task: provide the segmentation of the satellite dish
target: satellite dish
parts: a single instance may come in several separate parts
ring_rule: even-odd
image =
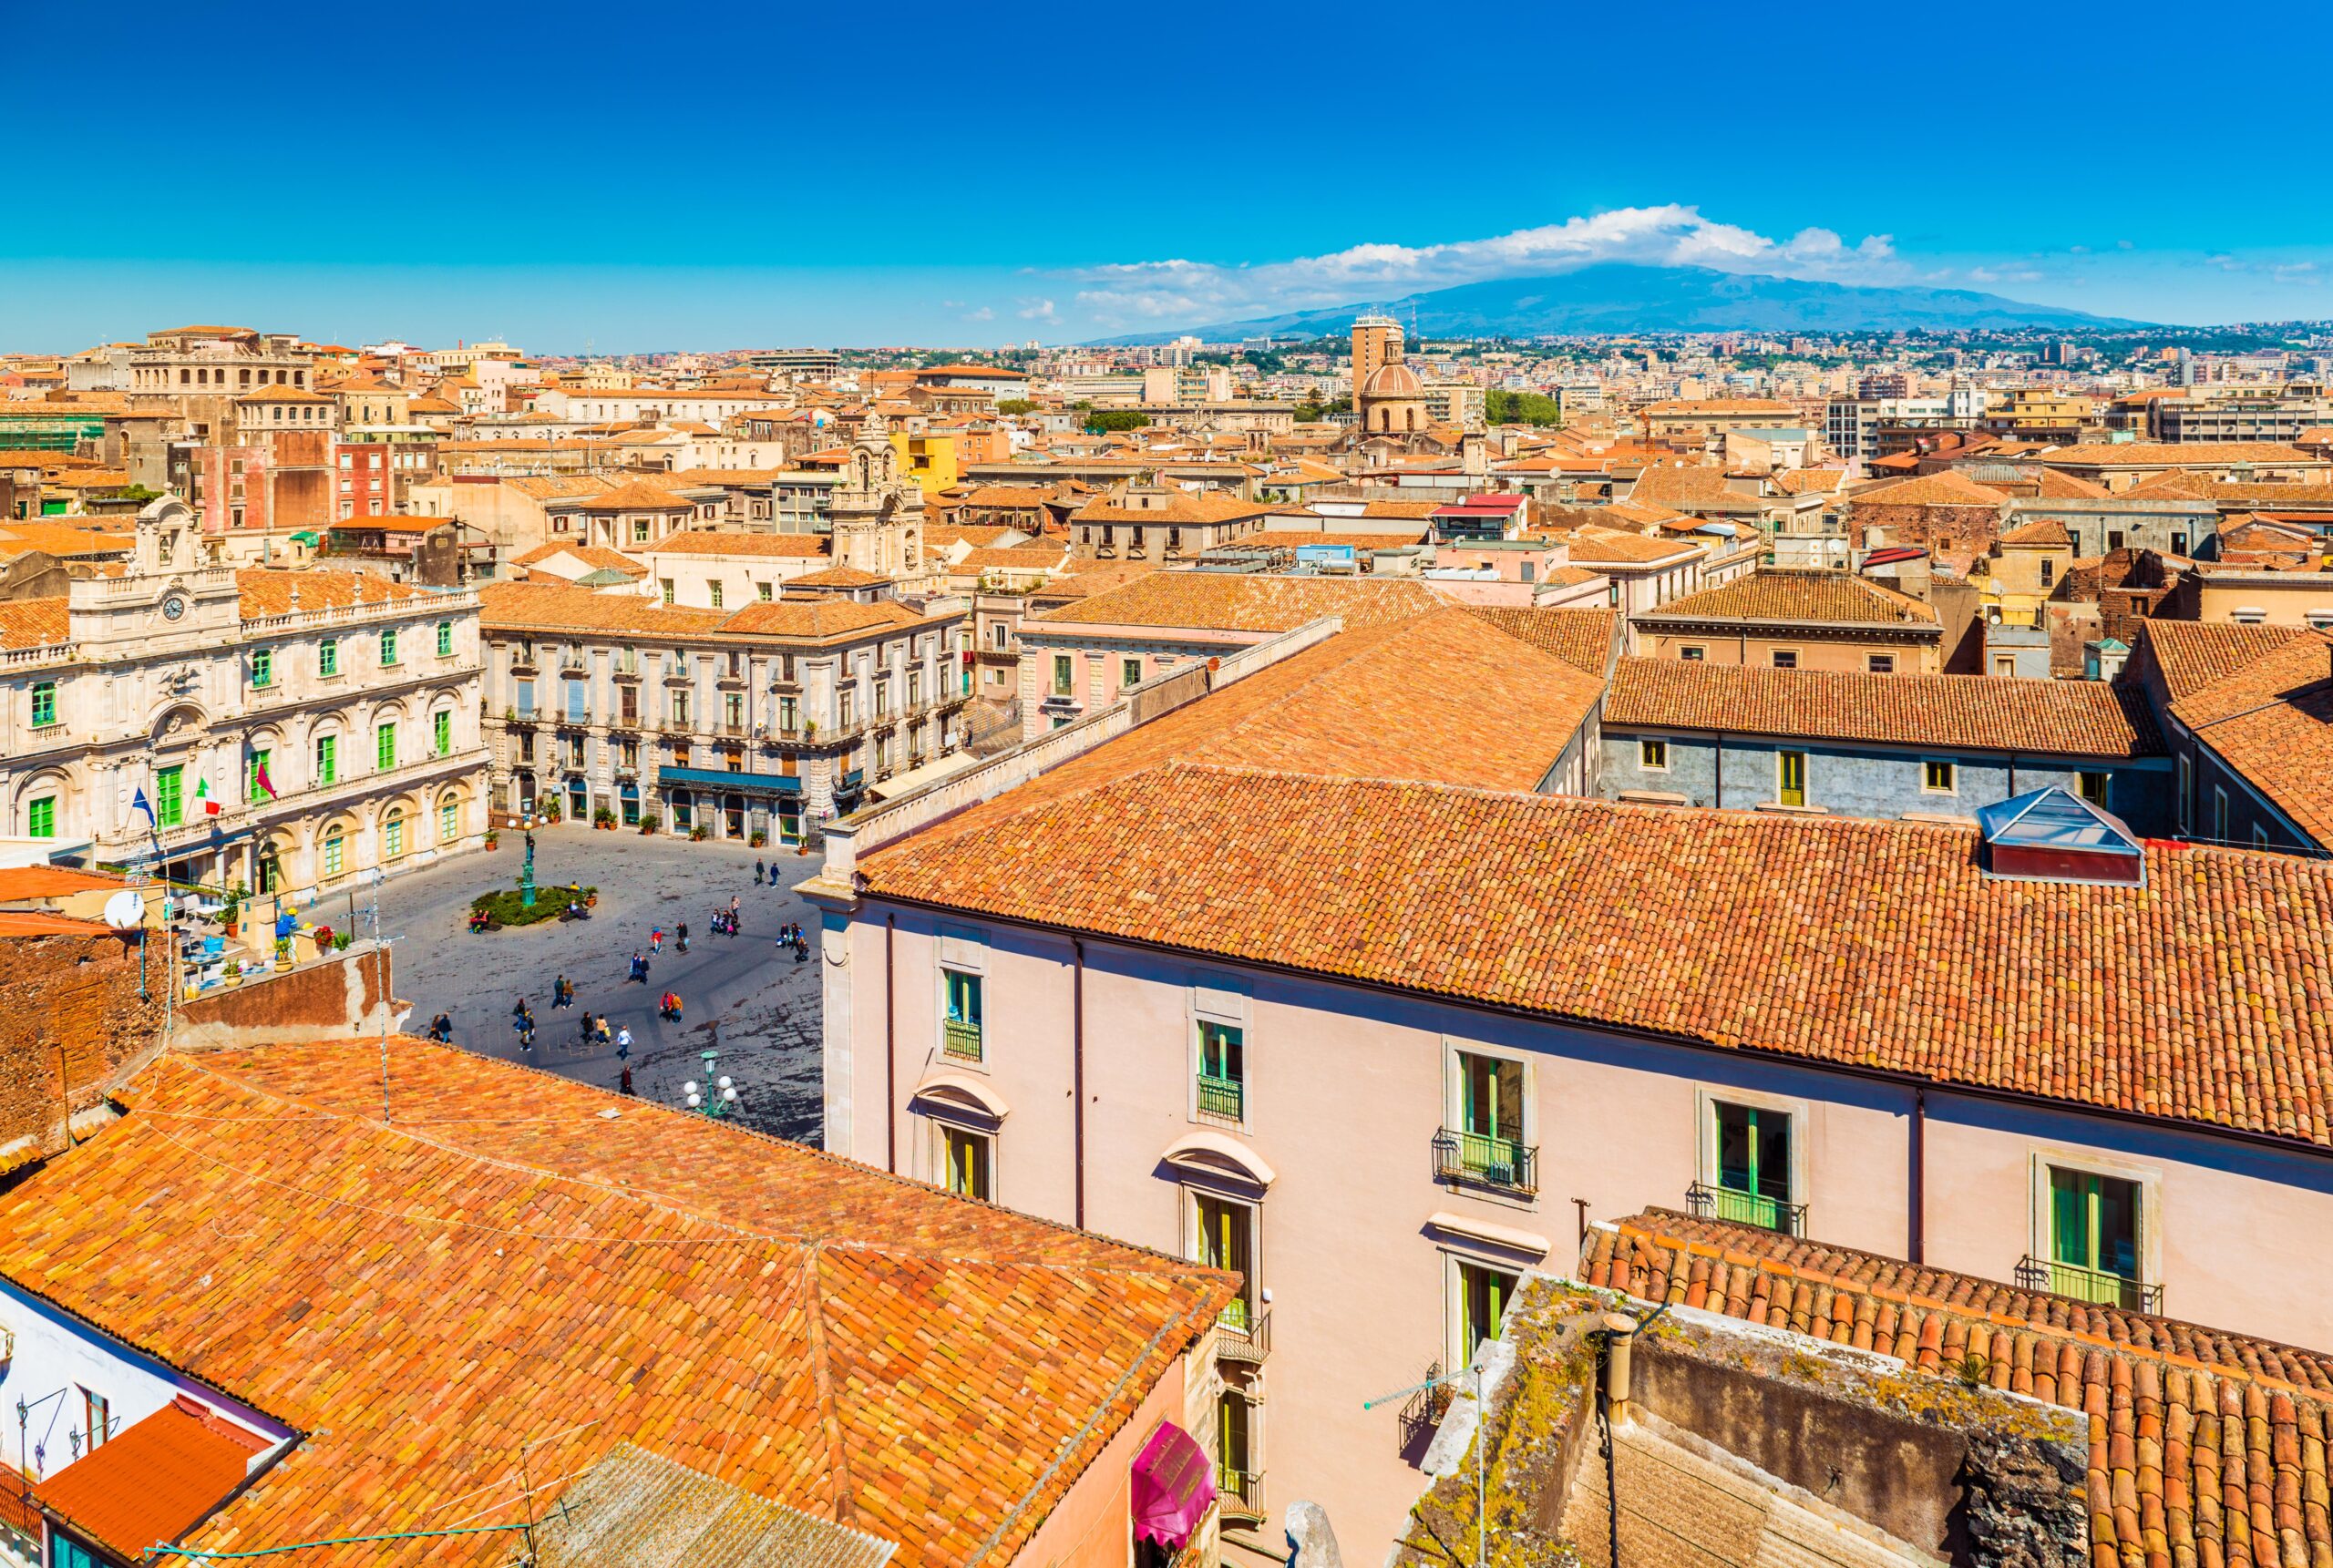
[[[108,926],[116,930],[136,929],[143,925],[144,899],[138,891],[125,888],[110,896],[103,906],[102,916]]]

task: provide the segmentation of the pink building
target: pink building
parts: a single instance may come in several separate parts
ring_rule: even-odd
[[[831,1151],[1243,1274],[1219,1341],[1209,1437],[1227,1491],[1226,1560],[1259,1565],[1281,1554],[1279,1513],[1298,1498],[1326,1504],[1351,1559],[1374,1561],[1420,1484],[1392,1411],[1362,1403],[1471,1358],[1524,1270],[1569,1259],[1588,1222],[1667,1205],[2019,1285],[2070,1314],[2106,1302],[2320,1344],[2333,1219],[2333,866],[2285,856],[2151,844],[2130,853],[2139,886],[2021,876],[1973,831],[1892,822],[1775,819],[1559,799],[1586,775],[1562,760],[1593,728],[1601,682],[1518,620],[1447,610],[1324,638],[1317,626],[1249,647],[1136,704],[1113,703],[931,792],[830,828],[826,873],[807,887],[824,910],[826,1143]]]

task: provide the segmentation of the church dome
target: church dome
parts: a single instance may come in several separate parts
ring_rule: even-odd
[[[1403,363],[1390,363],[1377,368],[1362,385],[1361,395],[1365,398],[1414,398],[1423,396],[1423,389],[1417,376]]]

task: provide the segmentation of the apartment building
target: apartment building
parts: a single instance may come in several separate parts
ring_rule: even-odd
[[[2238,395],[2217,397],[2169,397],[2152,400],[2148,408],[2150,439],[2172,444],[2218,442],[2294,444],[2307,432],[2333,423],[2333,401],[2311,389],[2302,394]]]
[[[771,534],[695,527],[666,534],[652,544],[631,547],[630,553],[643,565],[654,593],[665,604],[717,610],[776,600],[786,581],[827,570],[832,564],[825,539],[804,534]]]
[[[2333,865],[2295,857],[2143,841],[2055,787],[1983,807],[1980,827],[1643,806],[1529,793],[1596,706],[1555,711],[1557,671],[1445,610],[1357,634],[1301,631],[1219,659],[1205,694],[1141,723],[1140,697],[915,800],[840,824],[809,893],[822,908],[827,1146],[833,1152],[1239,1272],[1217,1351],[1226,1369],[1210,1451],[1222,1482],[1227,1562],[1281,1560],[1280,1512],[1297,1498],[1326,1505],[1347,1554],[1374,1560],[1419,1486],[1395,1408],[1367,1403],[1473,1358],[1525,1270],[1569,1256],[1587,1224],[1659,1204],[2019,1285],[2063,1317],[2101,1306],[2209,1317],[2239,1333],[2320,1336],[2333,1140],[2317,1072],[2325,1044],[2312,1013],[2259,999],[2315,994],[2333,945]]]
[[[232,568],[210,550],[188,507],[165,498],[141,512],[122,575],[76,579],[66,596],[13,600],[1,620],[7,708],[0,774],[10,833],[59,860],[149,867],[180,881],[272,894],[331,888],[375,871],[393,872],[477,846],[484,831],[477,599],[468,592],[430,593],[355,571]]]
[[[2141,620],[2123,678],[2145,693],[2174,763],[2171,815],[2180,838],[2323,858],[2333,853],[2333,612],[2310,626]]]
[[[1985,398],[1979,388],[1957,386],[1945,395],[1929,397],[1876,396],[1833,397],[1825,404],[1824,438],[1830,452],[1867,465],[1886,455],[1879,433],[1886,427],[1917,426],[1975,429],[1985,410]]]
[[[1869,580],[1844,572],[1773,568],[1752,571],[1733,580],[1631,614],[1631,650],[1657,657],[1784,670],[1834,670],[1874,674],[1938,673],[1942,666],[1943,623],[1934,607]]]
[[[520,816],[557,804],[568,818],[638,825],[653,815],[669,832],[789,845],[815,835],[820,823],[856,809],[870,788],[940,760],[961,746],[961,709],[969,699],[968,607],[960,600],[857,603],[845,597],[758,600],[718,610],[556,583],[491,584],[480,590],[486,657],[484,696],[494,810]]]

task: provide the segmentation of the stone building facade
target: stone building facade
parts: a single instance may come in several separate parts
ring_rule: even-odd
[[[477,846],[486,825],[478,799],[485,758],[478,733],[478,600],[468,592],[431,593],[361,573],[222,565],[182,502],[164,498],[142,511],[123,576],[77,578],[66,596],[13,600],[0,624],[0,794],[9,835],[53,842],[52,858],[152,869],[186,883],[264,893],[327,888]]]

